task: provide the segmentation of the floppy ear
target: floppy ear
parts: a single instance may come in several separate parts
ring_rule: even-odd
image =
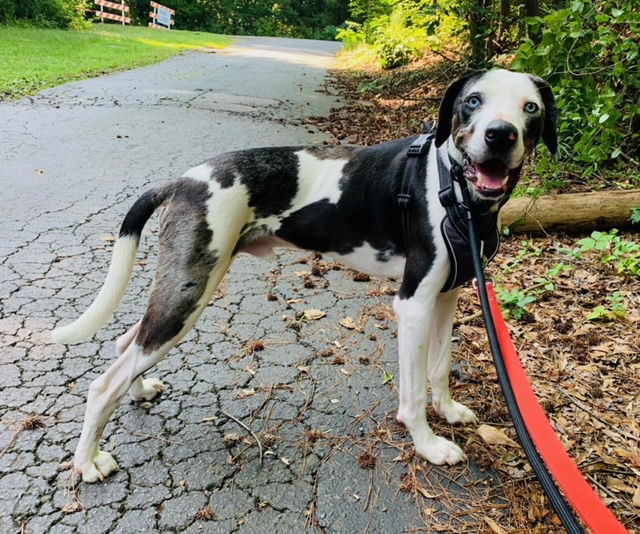
[[[530,77],[536,86],[541,96],[545,109],[545,118],[541,138],[551,153],[556,155],[557,149],[557,136],[556,131],[557,113],[557,109],[554,97],[550,86],[546,81],[539,77],[531,75]]]
[[[435,141],[436,147],[440,147],[444,143],[451,133],[453,115],[455,102],[458,96],[466,84],[473,79],[482,75],[485,71],[473,71],[463,76],[451,84],[447,89],[441,102],[439,110],[437,129]]]

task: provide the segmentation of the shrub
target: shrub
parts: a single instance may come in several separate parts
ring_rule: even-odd
[[[640,48],[640,11],[629,3],[623,3],[616,0],[572,0],[567,8],[553,11],[544,17],[532,17],[526,21],[541,37],[538,45],[527,38],[518,49],[512,65],[514,69],[535,73],[547,79],[553,86],[560,112],[558,124],[560,146],[559,157],[581,162],[583,177],[600,170],[620,168],[622,158],[628,164],[640,155],[640,82],[638,63],[638,55]]]
[[[86,0],[0,0],[0,23],[11,23],[23,21],[27,21],[35,25],[45,27],[71,28],[76,29],[85,28],[89,24],[84,17],[87,6]]]

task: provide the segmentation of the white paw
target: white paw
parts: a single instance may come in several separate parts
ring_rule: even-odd
[[[477,417],[474,412],[462,404],[452,400],[445,402],[433,404],[435,411],[449,423],[451,424],[460,423],[464,424],[477,423],[478,421]]]
[[[91,459],[84,462],[74,462],[74,467],[76,471],[82,475],[82,480],[85,482],[92,483],[103,479],[111,473],[119,468],[112,455],[106,452],[98,451],[96,455]]]
[[[444,438],[438,436],[434,436],[425,442],[415,444],[417,454],[424,458],[431,463],[437,465],[444,465],[442,464],[454,465],[467,458],[466,455],[458,445]]]
[[[131,398],[136,401],[149,401],[156,397],[161,392],[165,389],[165,385],[160,380],[153,378],[146,378],[136,382],[131,386],[130,393]]]

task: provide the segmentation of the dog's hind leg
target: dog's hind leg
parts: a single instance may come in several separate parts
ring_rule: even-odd
[[[452,328],[458,297],[458,290],[453,290],[446,293],[440,293],[437,297],[434,312],[434,324],[429,345],[428,362],[428,373],[432,388],[432,404],[436,412],[450,423],[471,423],[477,421],[475,414],[464,405],[451,399],[449,384],[449,378],[451,367],[451,338]]]
[[[161,225],[158,267],[147,309],[141,321],[118,340],[117,348],[122,351],[115,363],[90,385],[84,424],[74,459],[74,468],[82,474],[83,481],[92,482],[102,479],[118,467],[111,455],[99,450],[99,441],[110,416],[125,393],[133,385],[132,394],[138,398],[150,398],[157,394],[156,379],[142,379],[141,375],[162,359],[193,326],[229,267],[242,222],[238,220],[233,225],[229,224],[215,236],[206,219],[206,205],[193,196],[193,188],[181,196],[177,192],[168,207]]]
[[[135,340],[130,340],[123,352],[109,369],[91,384],[88,395],[86,413],[81,436],[75,452],[74,466],[85,482],[94,482],[103,478],[118,468],[112,455],[99,450],[99,442],[104,428],[120,400],[131,386],[134,397],[152,398],[159,390],[154,386],[161,383],[155,379],[142,379],[141,375],[165,357],[168,353],[193,326],[207,304],[211,295],[223,277],[230,263],[228,259],[217,264],[205,284],[192,286],[201,295],[194,304],[192,298],[180,298],[181,287],[156,285],[152,293],[149,306],[141,322],[123,336],[127,336],[137,329]],[[174,305],[167,307],[167,298]]]

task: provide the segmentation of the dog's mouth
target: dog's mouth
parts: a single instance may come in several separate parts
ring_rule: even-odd
[[[502,196],[506,192],[509,176],[509,170],[506,164],[498,159],[491,159],[481,162],[473,162],[465,153],[464,160],[464,176],[469,182],[473,183],[474,188],[479,195],[489,198],[494,198]]]

